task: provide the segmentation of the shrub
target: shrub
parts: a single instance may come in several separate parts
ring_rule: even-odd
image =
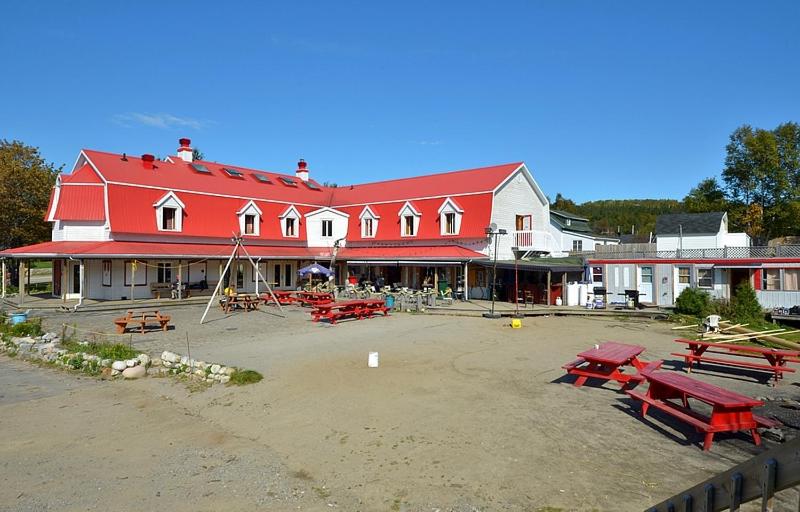
[[[731,311],[731,319],[738,323],[748,323],[758,325],[764,322],[764,313],[762,308],[758,301],[755,291],[748,282],[742,282],[736,289],[730,305]]]
[[[12,336],[18,337],[33,336],[31,337],[41,336],[43,332],[41,325],[41,318],[35,318],[13,325],[7,326],[7,333]]]
[[[83,344],[76,341],[69,340],[62,343],[62,347],[70,352],[75,353],[81,352],[98,356],[102,359],[123,360],[136,358],[139,352],[124,344],[94,343]]]
[[[675,302],[675,312],[681,314],[686,314],[701,317],[706,316],[712,310],[711,303],[711,297],[707,292],[694,288],[686,288],[681,293]]]
[[[252,370],[237,370],[231,375],[230,384],[235,385],[244,385],[256,383],[262,380],[263,376],[259,372]]]

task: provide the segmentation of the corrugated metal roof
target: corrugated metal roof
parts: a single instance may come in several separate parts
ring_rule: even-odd
[[[104,187],[95,185],[62,185],[60,188],[57,206],[54,216],[55,219],[67,221],[105,221],[105,216]]]

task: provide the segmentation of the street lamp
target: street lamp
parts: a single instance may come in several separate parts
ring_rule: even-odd
[[[491,289],[491,300],[492,298],[491,312],[483,314],[483,317],[490,318],[501,318],[500,314],[495,312],[496,280],[497,258],[498,235],[506,235],[507,231],[504,229],[497,229],[497,224],[493,223],[491,225],[485,228],[485,234],[490,237],[494,237],[494,244],[493,267]]]

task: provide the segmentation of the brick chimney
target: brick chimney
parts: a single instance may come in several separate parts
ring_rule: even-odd
[[[300,159],[297,164],[296,177],[300,179],[306,183],[309,179],[309,172],[307,168],[307,164],[304,159]]]
[[[191,140],[187,138],[180,138],[179,141],[179,147],[177,151],[178,156],[185,162],[193,162],[193,150],[190,146]]]

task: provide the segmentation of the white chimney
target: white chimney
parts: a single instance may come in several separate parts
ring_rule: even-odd
[[[307,164],[302,158],[298,162],[298,167],[296,171],[296,177],[300,179],[306,183],[309,179],[309,172],[307,168]]]
[[[177,151],[178,156],[185,162],[193,162],[193,150],[190,146],[191,140],[187,138],[180,138],[179,141],[180,146]]]

